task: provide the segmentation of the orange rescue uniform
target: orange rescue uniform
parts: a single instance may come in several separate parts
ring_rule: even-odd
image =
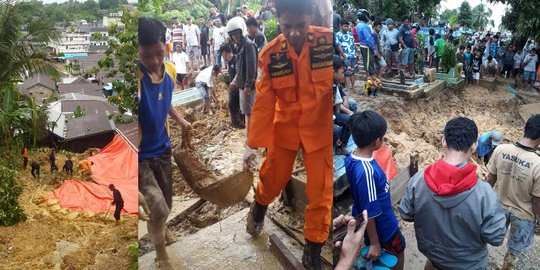
[[[79,168],[83,171],[91,171],[92,161],[88,160],[81,160],[79,163]]]
[[[27,152],[27,148],[24,148],[22,152],[22,156],[23,158],[27,158],[28,156]]]
[[[266,158],[260,170],[260,181],[254,197],[259,204],[268,205],[276,198],[289,181],[298,150],[302,149],[307,176],[306,192],[309,203],[305,210],[304,236],[308,240],[319,243],[326,241],[329,235],[333,194],[332,119],[333,50],[331,29],[320,27],[310,26],[300,55],[298,55],[282,34],[266,45],[259,55],[258,68],[258,76],[256,85],[257,97],[253,109],[248,137],[248,147],[267,147]]]

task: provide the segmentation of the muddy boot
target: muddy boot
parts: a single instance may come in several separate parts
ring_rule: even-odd
[[[504,258],[503,266],[502,266],[501,270],[512,270],[517,261],[517,257],[513,255],[509,252],[507,252]]]
[[[258,237],[263,232],[264,224],[264,219],[268,206],[264,206],[260,204],[255,201],[252,205],[248,214],[247,219],[246,231],[251,235],[254,237]]]
[[[121,220],[116,220],[115,225],[121,225],[122,224]]]
[[[315,243],[310,241],[306,239],[306,244],[304,248],[304,252],[302,258],[302,263],[307,270],[322,270],[324,269],[323,264],[321,260],[321,251],[324,244],[325,243]]]

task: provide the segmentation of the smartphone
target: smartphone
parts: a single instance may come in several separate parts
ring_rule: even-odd
[[[343,241],[347,233],[347,224],[341,224],[341,225],[333,229],[333,243],[335,243],[339,241]],[[360,227],[365,223],[362,213],[360,213],[357,217],[353,218],[357,221],[355,231],[356,233]]]

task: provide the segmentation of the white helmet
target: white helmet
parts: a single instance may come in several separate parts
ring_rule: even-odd
[[[232,31],[233,32],[239,30],[243,31],[242,32],[242,36],[244,36],[244,38],[247,34],[247,27],[245,21],[242,17],[234,17],[227,22],[226,28],[226,32],[230,35]]]

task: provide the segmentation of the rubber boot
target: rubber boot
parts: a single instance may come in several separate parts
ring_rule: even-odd
[[[324,244],[325,243],[318,243],[312,242],[306,239],[306,244],[304,248],[304,252],[302,258],[302,263],[307,270],[323,270],[323,264],[321,258],[321,251]]]
[[[115,225],[121,225],[122,224],[121,220],[116,220]]]
[[[513,255],[509,252],[507,252],[504,258],[503,266],[502,266],[501,270],[512,270],[517,261],[517,257]]]
[[[247,219],[246,232],[253,236],[253,237],[257,237],[261,235],[263,231],[264,227],[264,220],[265,216],[268,206],[264,206],[255,201],[252,205],[248,214]]]

